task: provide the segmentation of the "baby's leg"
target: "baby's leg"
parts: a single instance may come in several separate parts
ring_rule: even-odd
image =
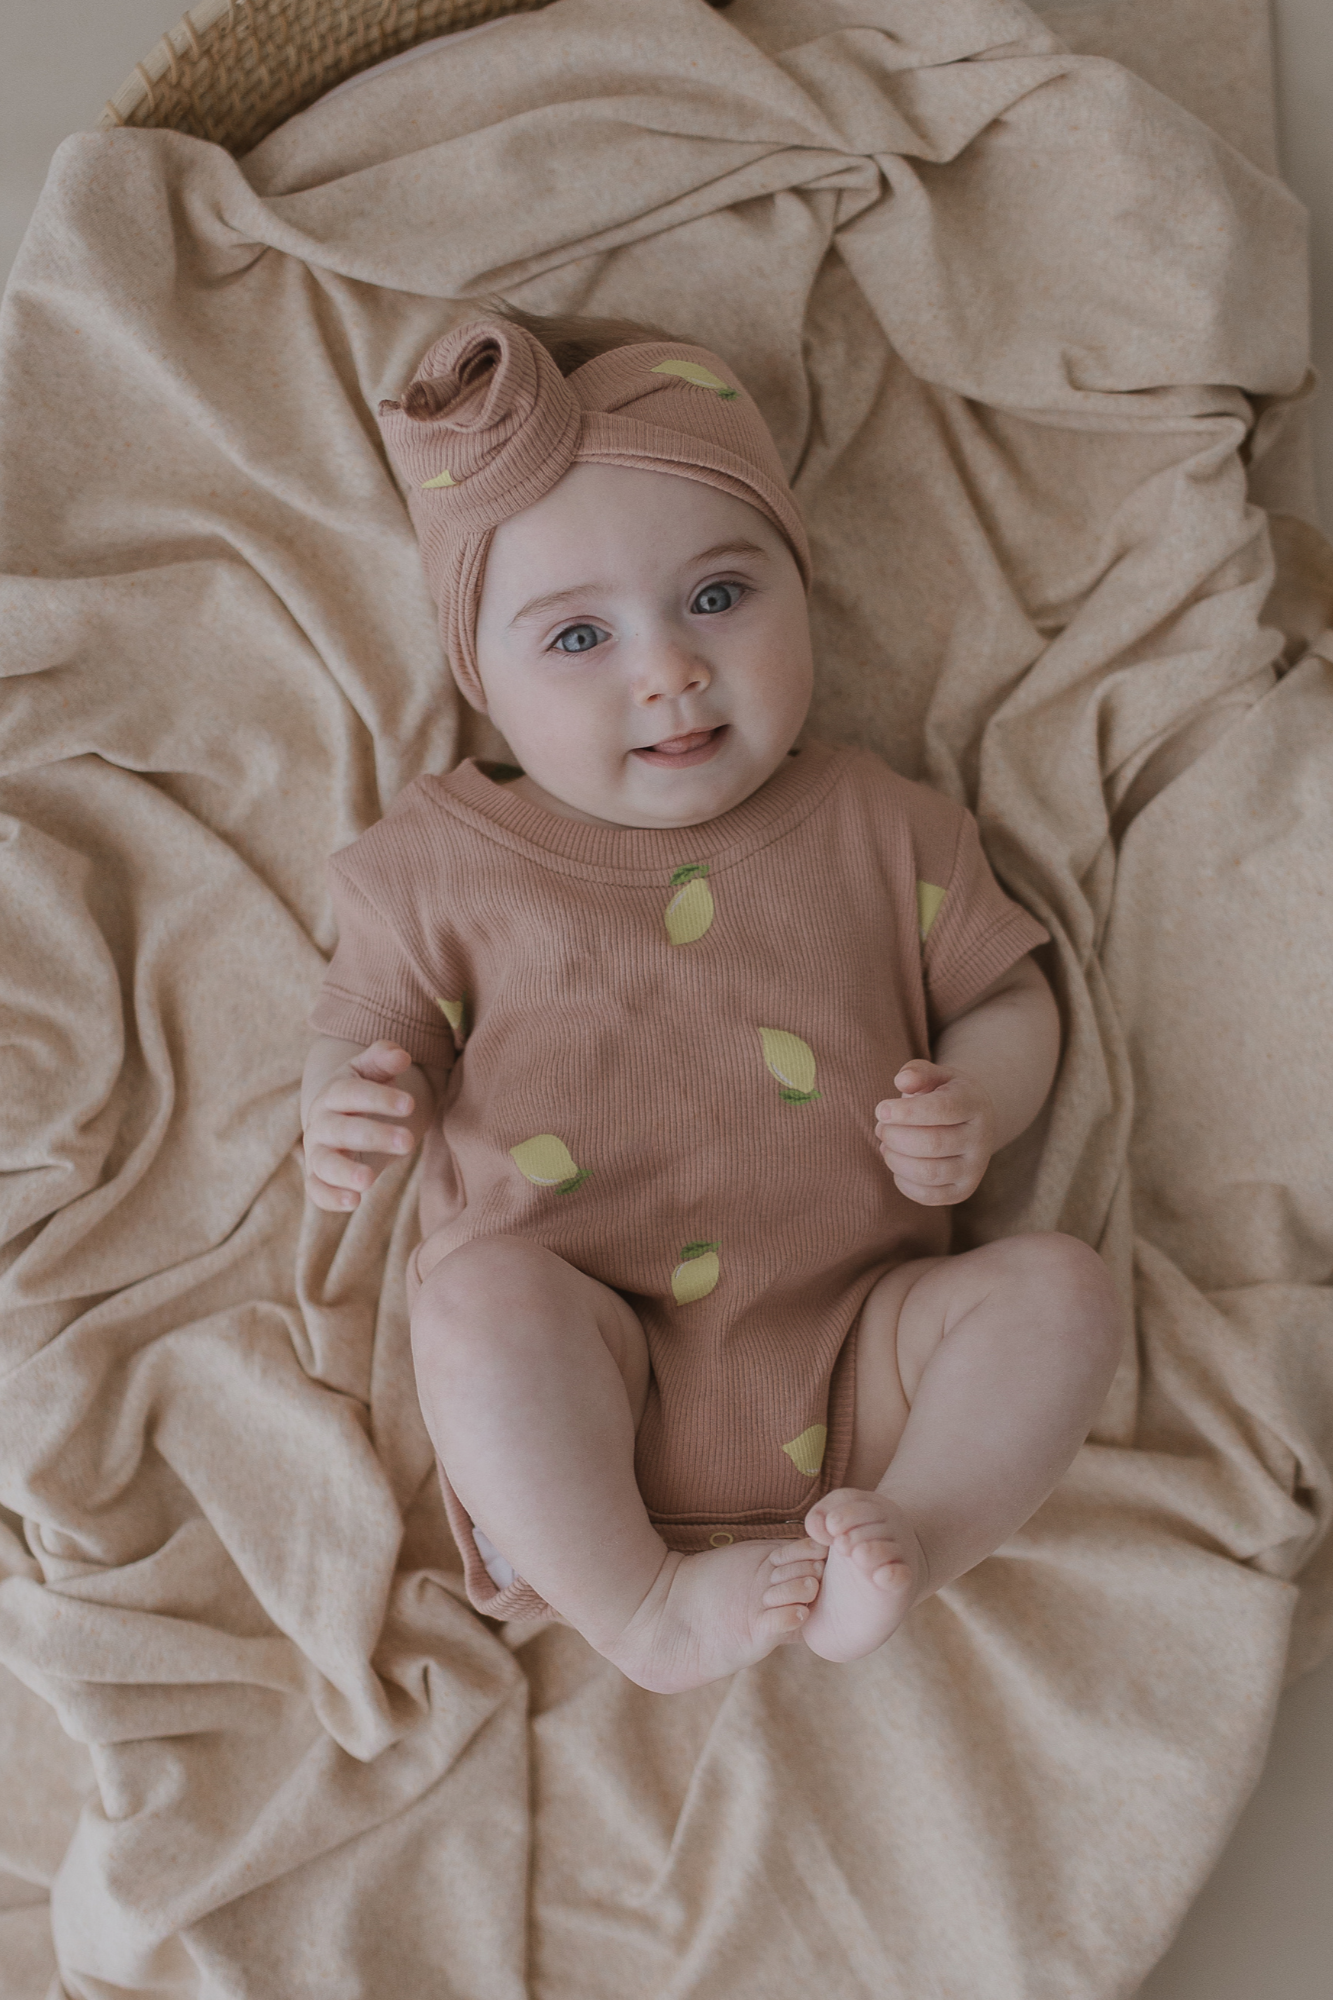
[[[846,1486],[818,1501],[806,1517],[807,1533],[830,1548],[820,1595],[802,1635],[813,1651],[830,1660],[857,1659],[883,1642],[915,1603],[971,1568],[1017,1530],[1036,1510],[1071,1463],[1107,1393],[1120,1352],[1123,1325],[1106,1266],[1088,1246],[1061,1234],[1014,1237],[953,1257],[920,1261],[887,1274],[869,1295],[858,1339],[856,1419]]]
[[[696,1686],[734,1672],[798,1635],[818,1588],[825,1550],[808,1542],[750,1541],[688,1557],[667,1550],[648,1519],[633,1473],[635,1432],[646,1398],[650,1371],[646,1343],[636,1316],[618,1294],[527,1239],[499,1235],[465,1244],[431,1269],[412,1310],[412,1338],[418,1388],[426,1424],[454,1490],[474,1522],[520,1574],[600,1652],[639,1684],[666,1692]]]

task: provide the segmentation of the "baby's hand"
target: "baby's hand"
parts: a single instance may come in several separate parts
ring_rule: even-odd
[[[303,1136],[307,1186],[311,1201],[325,1210],[344,1211],[355,1208],[386,1165],[387,1157],[371,1163],[365,1155],[403,1156],[416,1145],[417,1098],[392,1086],[392,1079],[411,1067],[413,1059],[406,1050],[388,1041],[378,1041],[338,1068],[310,1105]]]
[[[876,1138],[899,1191],[914,1201],[927,1206],[956,1204],[967,1198],[981,1181],[994,1148],[995,1112],[989,1094],[959,1069],[918,1059],[907,1063],[892,1080],[903,1096],[876,1105]]]

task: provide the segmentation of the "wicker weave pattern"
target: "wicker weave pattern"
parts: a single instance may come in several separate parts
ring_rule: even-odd
[[[549,0],[202,0],[151,49],[108,103],[99,127],[134,126],[172,129],[220,144],[237,155],[249,150],[279,124],[352,75],[429,38],[462,30],[492,18],[545,6]]]

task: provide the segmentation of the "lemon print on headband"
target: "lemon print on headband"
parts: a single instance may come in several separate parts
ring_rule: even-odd
[[[668,359],[654,366],[651,372],[673,375],[693,384],[713,391],[723,400],[736,399],[738,392],[701,364],[681,359]]]
[[[677,891],[664,910],[664,921],[670,944],[683,945],[696,941],[705,934],[714,920],[715,910],[713,897],[705,879],[709,872],[708,863],[689,863],[677,868],[670,877],[671,886]]]
[[[591,1169],[580,1169],[563,1141],[554,1134],[541,1134],[530,1138],[508,1149],[520,1170],[536,1186],[549,1187],[562,1194],[574,1190],[590,1177]]]
[[[450,472],[446,468],[442,473],[422,484],[419,490],[424,491],[443,488],[452,487],[458,484]]]

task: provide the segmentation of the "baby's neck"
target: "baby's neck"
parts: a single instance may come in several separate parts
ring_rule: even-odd
[[[507,788],[555,815],[594,825],[609,825],[620,824],[587,813],[576,807],[555,797],[546,791],[525,773],[520,773],[517,777],[504,779]]]
[[[554,815],[597,826],[620,826],[627,823],[593,815],[550,794],[525,772],[513,765],[493,765],[488,773],[494,781]],[[786,753],[790,756],[798,754],[795,748]]]

